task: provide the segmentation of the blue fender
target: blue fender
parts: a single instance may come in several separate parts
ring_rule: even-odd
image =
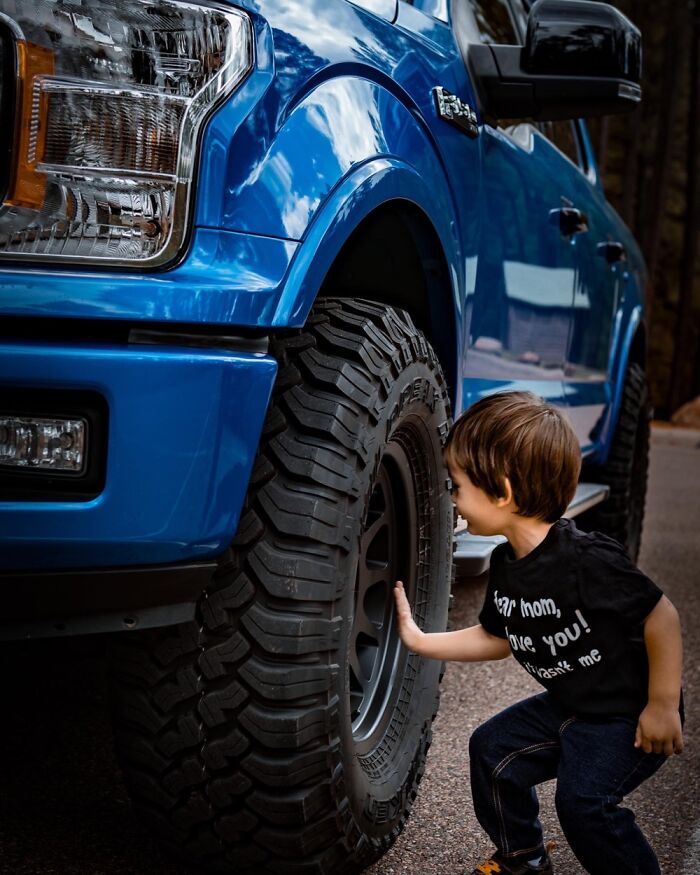
[[[265,138],[257,133],[258,113],[253,113],[231,141],[225,177],[226,183],[219,221],[211,212],[201,224],[296,241],[303,239],[314,216],[338,185],[361,165],[376,158],[398,156],[426,181],[429,194],[428,202],[435,201],[432,213],[445,210],[451,219],[455,212],[444,166],[431,132],[407,93],[376,70],[367,69],[367,74],[387,81],[381,83],[354,75],[343,75],[325,79],[312,86],[297,100],[263,152],[251,148],[251,140],[264,145]],[[205,178],[211,179],[211,172],[205,168]]]
[[[254,112],[231,141],[219,226],[231,232],[302,242],[295,251],[272,315],[268,306],[262,319],[269,326],[302,326],[328,270],[353,230],[374,210],[389,201],[404,200],[419,208],[433,225],[450,271],[454,308],[459,311],[463,281],[458,230],[458,214],[443,161],[431,131],[407,93],[375,69],[367,73],[386,81],[371,81],[353,74],[315,80],[295,101],[274,137],[248,164],[240,156],[253,154],[250,142],[265,143]],[[204,169],[205,177],[211,178],[210,170]],[[459,335],[453,341],[459,347]]]
[[[334,189],[316,214],[303,241],[295,253],[272,320],[272,326],[300,326],[304,323],[328,270],[352,232],[373,210],[390,201],[404,200],[421,209],[432,224],[442,245],[446,261],[449,266],[454,309],[459,310],[459,290],[461,284],[457,269],[459,262],[459,244],[453,232],[455,225],[451,218],[448,192],[430,188],[423,177],[412,167],[394,158],[378,158],[364,163]]]

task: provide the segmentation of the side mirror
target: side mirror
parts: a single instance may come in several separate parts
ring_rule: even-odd
[[[538,120],[554,120],[612,114],[633,110],[641,100],[641,33],[620,11],[610,5],[590,0],[536,0],[529,14],[525,46],[471,44],[468,50],[468,61],[484,114],[496,118],[532,117]]]

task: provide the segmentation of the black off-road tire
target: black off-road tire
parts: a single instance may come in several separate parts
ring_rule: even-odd
[[[613,538],[623,545],[633,562],[637,562],[641,541],[647,486],[650,434],[650,423],[653,413],[649,400],[648,384],[644,370],[637,363],[630,363],[626,372],[618,421],[607,461],[604,465],[583,465],[581,481],[607,484],[611,487],[608,499],[575,518],[576,526],[585,532],[599,531]]]
[[[154,826],[169,850],[214,872],[303,875],[358,872],[382,855],[403,830],[425,766],[445,663],[409,654],[398,638],[392,589],[395,579],[403,579],[417,624],[428,631],[445,630],[453,575],[452,540],[455,519],[440,451],[451,421],[449,398],[438,358],[405,311],[359,299],[318,300],[303,330],[288,330],[270,342],[279,368],[237,533],[197,606],[197,621],[169,629],[122,634],[112,649],[114,726],[117,751],[136,812]]]

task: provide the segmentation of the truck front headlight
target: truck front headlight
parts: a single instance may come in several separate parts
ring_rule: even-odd
[[[198,134],[214,107],[240,83],[252,66],[253,45],[251,21],[243,12],[228,7],[171,0],[0,0],[0,68],[2,76],[0,151],[12,157],[0,208],[0,260],[61,260],[90,264],[156,266],[171,260],[181,248],[188,223]],[[6,74],[14,68],[14,80]]]

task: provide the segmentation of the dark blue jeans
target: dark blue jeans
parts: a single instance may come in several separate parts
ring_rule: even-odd
[[[634,746],[637,718],[616,718],[600,722],[585,721],[562,711],[546,690],[507,708],[476,728],[469,741],[471,785],[476,818],[506,859],[532,858],[544,852],[538,800],[534,785],[557,778],[555,802],[561,828],[575,856],[590,875],[661,875],[657,858],[635,820],[632,810],[620,806],[621,799],[654,773],[669,757],[664,754],[647,753]],[[681,702],[681,721],[685,721]]]

